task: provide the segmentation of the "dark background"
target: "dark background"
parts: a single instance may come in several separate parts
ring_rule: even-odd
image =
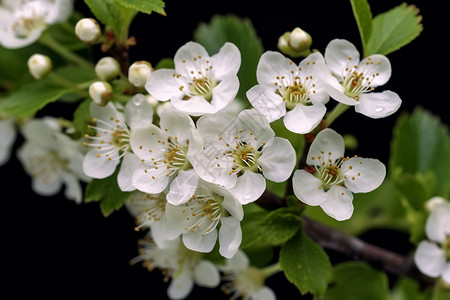
[[[129,298],[139,296],[145,299],[166,299],[166,285],[159,271],[150,273],[139,265],[130,266],[128,261],[137,255],[137,241],[144,233],[134,231],[134,221],[124,208],[107,218],[103,217],[97,203],[78,205],[64,198],[62,192],[53,197],[41,197],[31,192],[31,181],[14,155],[10,161],[0,169],[1,206],[0,211],[1,258],[0,263],[0,296],[47,296],[86,298],[101,298],[120,296]],[[360,49],[359,35],[349,1],[172,1],[168,0],[165,9],[167,16],[138,14],[131,27],[130,34],[136,37],[138,45],[130,51],[131,60],[148,60],[154,65],[162,58],[173,56],[178,48],[192,39],[193,33],[199,22],[208,22],[214,13],[225,14],[231,13],[250,19],[262,41],[265,50],[276,50],[278,36],[299,26],[313,36],[313,47],[323,51],[329,41],[335,38],[344,38],[352,42]],[[450,11],[446,1],[410,1],[418,7],[423,18],[424,31],[416,40],[402,49],[389,55],[393,71],[391,79],[380,91],[389,89],[398,93],[403,101],[401,109],[392,116],[378,120],[373,120],[349,110],[332,125],[341,134],[350,133],[356,136],[361,143],[357,153],[361,156],[378,158],[387,165],[392,128],[401,112],[410,112],[418,105],[440,116],[445,124],[449,123],[449,98],[447,89],[450,82],[448,52],[447,48]],[[406,235],[397,232],[377,230],[363,234],[362,239],[403,254],[412,250]],[[281,273],[267,280],[267,284],[275,290],[279,299],[299,298],[299,294]],[[213,290],[196,287],[188,299],[210,298],[228,299],[219,289]],[[399,5],[404,1],[377,1],[371,0],[373,16]],[[68,113],[65,105],[54,103],[38,113],[38,117],[46,115]],[[333,263],[349,259],[341,255],[330,252],[330,257]],[[90,15],[83,1],[76,0],[76,9]],[[23,140],[19,135],[14,147],[15,152]]]

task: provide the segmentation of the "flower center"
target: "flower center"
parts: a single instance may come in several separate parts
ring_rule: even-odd
[[[257,160],[262,153],[256,149],[252,146],[249,147],[246,142],[240,141],[236,144],[236,149],[230,153],[233,158],[233,161],[235,165],[232,169],[232,172],[239,173],[243,173],[247,170],[254,172],[262,171],[262,167],[258,166]]]
[[[30,164],[28,165],[31,175],[32,173],[33,178],[41,178],[44,183],[49,183],[52,177],[57,176],[63,170],[67,169],[68,164],[67,160],[63,159],[58,155],[56,151],[50,151],[48,152],[39,154],[34,156],[29,159]]]
[[[37,3],[32,3],[34,2],[26,4],[19,9],[16,13],[16,17],[17,21],[12,24],[12,29],[17,38],[27,38],[32,31],[39,28],[45,27],[45,23],[44,18],[46,13],[41,6],[43,4]]]
[[[374,69],[369,68],[374,64],[381,64],[381,62],[374,62],[369,56],[365,65],[361,66],[355,65],[353,67],[348,67],[344,69],[343,76],[344,80],[341,84],[344,88],[344,92],[347,96],[352,98],[358,100],[360,94],[369,92],[374,90],[374,87],[372,85],[372,81],[380,74],[377,72],[373,72]],[[351,57],[348,58],[351,60]]]
[[[140,192],[132,195],[128,200],[138,207],[140,207],[139,214],[136,218],[137,223],[140,224],[134,229],[137,231],[144,226],[148,226],[156,222],[160,221],[165,212],[166,198],[164,194],[157,194],[157,195],[141,193]]]
[[[188,150],[188,148],[179,145],[176,137],[173,138],[169,136],[167,141],[167,150],[164,154],[166,159],[164,161],[167,165],[167,169],[175,172],[179,170],[186,170],[191,168],[191,164],[186,158],[186,154],[185,154]]]
[[[239,298],[244,299],[249,299],[250,295],[259,289],[264,286],[264,277],[260,270],[254,267],[250,267],[242,272],[231,272],[224,275],[224,281],[228,281],[222,286],[222,290],[227,294],[231,296],[230,300]]]

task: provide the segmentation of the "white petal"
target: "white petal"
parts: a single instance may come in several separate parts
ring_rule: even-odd
[[[243,219],[244,212],[243,211],[242,205],[236,197],[228,190],[218,185],[214,184],[208,184],[207,186],[214,192],[224,197],[222,204],[223,207],[236,219],[240,221]]]
[[[238,76],[232,75],[223,79],[217,86],[212,89],[212,95],[211,104],[215,110],[206,113],[214,113],[224,108],[228,105],[234,100],[239,89],[239,81]]]
[[[228,136],[227,131],[234,130],[235,116],[225,112],[221,111],[214,114],[207,114],[200,117],[197,121],[196,125],[204,140],[205,144],[208,144],[212,142],[217,142],[219,139],[219,137]]]
[[[190,71],[196,71],[200,69],[199,67],[204,64],[203,60],[207,60],[210,58],[204,47],[197,43],[193,42],[189,42],[179,48],[175,55],[174,60],[175,67],[176,71],[182,75],[190,76]],[[198,56],[202,56],[202,59],[199,59]]]
[[[86,175],[93,178],[105,178],[113,174],[120,160],[114,159],[109,160],[106,156],[101,156],[97,157],[97,150],[93,149],[88,151],[85,156],[83,162],[83,170]]]
[[[215,107],[202,96],[195,96],[183,101],[182,97],[171,98],[171,102],[174,107],[179,110],[187,113],[193,116],[198,116],[209,113],[213,113],[217,112],[217,108]]]
[[[311,106],[307,106],[300,104],[296,105],[294,109],[286,113],[283,120],[285,125],[287,129],[293,132],[301,134],[305,134],[311,132],[320,122],[323,118],[326,112],[326,107],[322,103],[318,103]]]
[[[16,138],[17,132],[15,128],[14,121],[11,117],[10,119],[4,120],[0,120],[0,166],[7,162],[9,159],[11,153],[11,149]]]
[[[61,179],[64,182],[65,186],[64,194],[66,198],[70,200],[74,200],[79,205],[82,201],[82,191],[81,186],[77,178],[72,174],[65,172],[60,173]]]
[[[332,98],[339,102],[347,105],[352,106],[359,104],[360,103],[356,100],[345,95],[345,91],[344,87],[342,87],[336,79],[331,77],[323,77],[322,75],[321,80],[321,85]]]
[[[162,192],[167,186],[169,182],[169,178],[162,173],[161,168],[157,170],[153,169],[149,169],[143,164],[139,164],[136,168],[132,178],[132,185],[137,189],[144,192],[152,194],[156,194]]]
[[[43,149],[52,149],[56,150],[56,143],[54,137],[55,130],[51,129],[46,123],[41,120],[37,119],[33,119],[25,124],[22,128],[22,133],[26,139],[26,140],[31,141],[36,145]]]
[[[282,182],[288,179],[292,173],[296,163],[296,153],[289,140],[279,137],[275,137],[272,144],[264,148],[262,155],[258,159],[258,163],[263,169],[263,173],[264,177],[272,181],[277,182]]]
[[[136,129],[131,132],[130,141],[130,145],[133,152],[141,159],[143,159],[150,164],[153,160],[152,159],[156,160],[164,157],[164,154],[167,150],[167,145],[160,142],[164,140],[165,142],[166,138],[161,129],[154,125],[150,125],[149,127],[141,127]]]
[[[353,157],[343,163],[340,170],[345,170],[345,175],[347,179],[344,180],[346,187],[351,191],[355,193],[366,193],[371,191],[379,187],[383,181],[386,175],[386,168],[383,163],[376,159],[361,158],[357,157]]]
[[[198,186],[199,177],[194,170],[190,170],[186,171],[180,171],[178,175],[172,182],[170,185],[170,189],[168,194],[166,198],[168,202],[174,205],[179,205],[184,203],[188,201],[192,196],[195,192]]]
[[[125,118],[123,114],[117,111],[117,110],[112,102],[110,102],[105,106],[100,106],[95,103],[96,102],[91,102],[90,107],[90,113],[92,118],[94,118],[105,121],[106,122],[111,124],[111,127],[115,127],[115,121],[113,120],[118,120],[122,123],[126,122],[125,121]]]
[[[237,182],[235,186],[229,190],[240,202],[240,203],[244,205],[255,201],[262,195],[265,190],[266,186],[266,182],[263,176],[260,174],[249,171],[246,171],[245,173],[237,178]]]
[[[344,155],[345,146],[343,137],[335,131],[329,128],[326,128],[317,135],[312,143],[308,153],[307,160],[307,165],[318,165],[317,157],[320,156],[324,157],[324,155],[333,161]],[[311,159],[315,156],[315,160]]]
[[[146,127],[152,124],[153,118],[153,108],[147,100],[143,94],[136,94],[133,98],[129,100],[125,107],[125,112],[124,110],[126,120],[128,125],[132,129],[140,127]]]
[[[232,43],[227,42],[220,48],[219,52],[211,57],[211,62],[213,66],[213,73],[215,79],[224,80],[224,77],[231,74],[236,75],[239,69],[241,62],[241,57],[239,49]]]
[[[193,120],[187,114],[176,109],[167,109],[162,112],[160,119],[160,125],[161,129],[165,131],[167,136],[176,137],[179,142],[183,143],[183,141],[188,139],[189,134],[191,130],[195,126]]]
[[[246,254],[242,250],[238,250],[235,255],[231,258],[226,260],[226,264],[218,267],[223,271],[226,272],[241,272],[245,270],[249,267],[249,260]]]
[[[257,80],[260,85],[267,87],[274,91],[277,89],[274,83],[278,81],[276,77],[285,77],[289,78],[291,69],[290,64],[293,62],[288,58],[284,57],[281,53],[272,51],[268,51],[262,54],[257,67]]]
[[[450,263],[447,263],[442,273],[442,279],[448,284],[450,284]]]
[[[375,119],[389,116],[396,112],[399,108],[402,102],[399,96],[395,93],[391,91],[384,91],[380,93],[373,93],[361,94],[359,97],[359,104],[355,106],[355,111],[362,114]]]
[[[252,294],[252,298],[250,299],[259,300],[276,300],[276,296],[272,289],[266,286],[264,286],[262,287],[253,293]]]
[[[359,64],[360,55],[358,51],[354,45],[348,41],[343,39],[335,39],[330,41],[325,50],[324,58],[329,69],[339,81],[342,81],[343,79],[342,75],[347,67],[352,67]]]
[[[423,273],[428,276],[435,278],[440,276],[443,272],[446,265],[446,259],[444,251],[435,244],[427,241],[422,241],[419,245],[414,255],[414,260],[418,269]]]
[[[71,0],[57,0],[59,1],[49,2],[47,13],[45,17],[45,22],[48,24],[53,24],[59,22],[66,21],[69,17],[73,10],[73,1]]]
[[[182,271],[177,277],[173,278],[172,279],[168,288],[167,292],[170,299],[175,300],[183,299],[187,297],[190,293],[194,287],[194,283],[192,279],[192,275],[190,271]]]
[[[182,97],[183,93],[179,88],[182,85],[173,74],[176,74],[175,70],[171,69],[161,69],[150,73],[146,83],[145,88],[151,96],[155,98],[160,101],[165,101],[170,99],[174,97]]]
[[[309,173],[304,170],[295,170],[292,181],[294,194],[301,201],[309,205],[314,206],[320,205],[326,201],[327,196],[322,186],[322,181],[317,178],[313,175]]]
[[[136,188],[133,186],[132,181],[132,177],[134,173],[136,168],[140,165],[140,160],[135,154],[128,152],[124,155],[117,177],[117,181],[120,189],[125,192],[130,191],[134,191]]]
[[[370,82],[372,83],[369,85],[374,87],[384,85],[389,79],[391,75],[391,65],[388,58],[385,55],[376,54],[365,58],[361,61],[358,68],[358,72],[364,73],[364,76],[371,78]]]
[[[217,229],[215,229],[207,233],[202,236],[200,231],[196,231],[195,233],[187,233],[182,235],[182,239],[184,244],[187,248],[191,250],[200,252],[205,253],[211,252],[216,242],[218,233],[217,234]]]
[[[339,221],[347,220],[352,216],[354,208],[352,203],[353,199],[353,195],[350,191],[345,188],[338,186],[332,186],[327,193],[327,200],[323,203],[320,206],[326,214],[335,219]]]
[[[203,287],[213,288],[218,286],[220,282],[220,276],[219,272],[217,268],[214,264],[209,261],[205,260],[201,260],[197,265],[194,270],[194,275],[195,283]]]
[[[220,246],[219,251],[221,255],[227,258],[231,258],[235,255],[239,248],[242,240],[242,233],[239,221],[233,217],[229,216],[221,219],[221,226],[219,230],[219,240]]]
[[[427,220],[425,229],[427,234],[427,237],[432,240],[440,243],[444,243],[446,239],[450,234],[450,203],[446,202],[432,210]]]
[[[271,141],[275,134],[266,118],[259,112],[255,109],[246,109],[241,112],[238,116],[236,120],[237,122],[236,126],[238,130],[244,130],[252,132],[257,139],[259,143],[265,142],[267,143]]]
[[[257,110],[266,117],[269,122],[272,122],[282,117],[286,112],[286,107],[283,101],[281,96],[275,93],[274,91],[264,90],[262,86],[256,85],[247,91],[246,95],[249,101],[252,105]]]

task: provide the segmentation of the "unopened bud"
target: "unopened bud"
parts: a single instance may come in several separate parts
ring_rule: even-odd
[[[438,206],[442,204],[448,202],[443,198],[438,196],[434,196],[436,197],[433,197],[426,202],[425,203],[425,207],[428,212],[430,212],[436,208]]]
[[[105,81],[109,81],[118,77],[120,73],[120,67],[119,63],[115,58],[111,57],[102,57],[97,63],[95,67],[95,71],[97,76],[102,80]]]
[[[39,80],[40,79],[44,78],[46,76],[51,72],[52,68],[52,63],[51,59],[47,56],[40,54],[33,54],[28,60],[27,64],[28,66],[29,71],[34,78]]]
[[[108,104],[112,97],[112,89],[111,85],[107,82],[103,81],[99,81],[92,83],[89,88],[89,94],[92,99],[96,104],[100,106],[104,106]]]
[[[135,86],[140,88],[144,87],[147,81],[147,79],[149,75],[153,70],[151,64],[146,61],[137,61],[132,64],[129,68],[128,73],[128,78],[131,84]]]
[[[89,18],[84,18],[80,20],[76,23],[75,29],[75,33],[78,38],[78,39],[87,44],[91,44],[95,43],[100,36],[101,34],[101,29],[98,23],[95,19]]]
[[[308,33],[297,27],[291,32],[287,32],[282,35],[279,39],[278,43],[278,47],[281,52],[292,57],[305,57],[309,55],[311,51],[310,52],[310,47],[312,43],[312,38]]]

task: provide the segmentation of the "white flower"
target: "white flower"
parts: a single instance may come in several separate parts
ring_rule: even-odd
[[[445,202],[435,206],[431,212],[427,220],[425,230],[428,240],[420,243],[414,256],[414,260],[419,270],[426,275],[434,278],[441,277],[448,284],[450,284],[450,202]]]
[[[143,262],[143,264],[149,271],[153,271],[153,269],[158,268],[162,270],[166,276],[166,280],[171,279],[167,292],[170,299],[183,299],[189,296],[195,284],[203,287],[214,288],[218,286],[220,282],[220,276],[218,268],[214,264],[209,261],[202,259],[202,255],[196,252],[186,249],[180,241],[180,239],[176,239],[168,242],[164,248],[159,248],[149,239],[140,240],[139,256],[132,260],[131,263]]]
[[[203,180],[221,185],[230,190],[239,200],[243,204],[255,201],[262,195],[266,186],[265,178],[275,182],[281,182],[287,180],[291,174],[296,162],[296,156],[295,151],[289,141],[283,138],[276,137],[267,120],[264,116],[254,109],[244,110],[236,117],[223,112],[204,115],[197,122],[197,127],[205,141],[205,149],[192,161],[194,169]]]
[[[330,42],[325,51],[325,60],[331,74],[327,71],[320,75],[325,89],[334,99],[344,104],[355,106],[355,111],[373,118],[380,118],[388,116],[396,112],[401,104],[401,99],[397,94],[391,91],[386,91],[379,93],[371,92],[377,87],[385,84],[389,79],[391,75],[391,66],[387,57],[379,54],[372,55],[360,61],[359,53],[354,45],[345,40],[339,39],[335,39]]]
[[[135,86],[141,88],[143,88],[147,82],[149,75],[152,73],[153,69],[150,63],[146,61],[137,61],[132,64],[129,68],[128,73],[129,82],[133,84]]]
[[[56,119],[50,117],[41,120],[35,119],[30,121],[23,126],[22,131],[26,141],[18,151],[17,155],[27,173],[32,176],[32,187],[35,192],[44,196],[49,196],[57,194],[64,183],[65,185],[65,195],[68,199],[75,200],[77,204],[82,202],[82,192],[79,180],[89,181],[89,178],[85,176],[81,168],[83,157],[79,141],[72,141],[69,137],[60,132]]]
[[[72,12],[73,6],[72,0],[27,0],[23,1],[13,0],[3,0],[0,6],[0,43],[3,47],[13,49],[25,47],[33,43],[38,40],[42,33],[49,25],[66,20]]]
[[[217,185],[204,182],[200,183],[194,194],[187,203],[176,206],[168,203],[166,207],[166,214],[169,221],[177,232],[181,232],[184,245],[189,249],[201,252],[211,252],[218,238],[220,245],[219,251],[224,257],[231,258],[238,251],[242,238],[240,223],[243,217],[243,211],[242,206],[238,200],[227,190]],[[220,226],[218,234],[216,228]]]
[[[11,149],[17,136],[17,132],[15,127],[13,118],[8,118],[10,119],[0,120],[0,166],[4,164],[9,160],[11,153]]]
[[[313,53],[303,60],[298,66],[289,59],[277,52],[268,51],[261,56],[257,69],[257,79],[259,84],[250,89],[246,94],[251,104],[267,118],[270,123],[284,116],[283,120],[287,129],[293,132],[303,134],[308,133],[317,126],[325,114],[326,110],[325,104],[330,98],[319,82],[318,69],[326,69],[323,57],[320,53]]]
[[[75,34],[79,40],[80,39],[83,42],[90,45],[94,44],[98,39],[101,35],[101,29],[98,23],[95,19],[91,18],[84,18],[79,20],[76,24],[75,29]]]
[[[158,247],[164,247],[167,240],[172,240],[178,237],[180,234],[170,235],[173,232],[170,221],[169,223],[166,216],[166,193],[164,192],[157,194],[149,194],[138,191],[134,191],[130,196],[128,200],[125,204],[126,207],[132,216],[136,218],[137,227],[134,229],[138,230],[142,228],[151,228],[151,235]]]
[[[91,142],[84,142],[84,146],[90,146],[91,148],[86,154],[83,163],[83,169],[86,174],[93,178],[105,178],[113,174],[118,164],[122,161],[117,180],[121,190],[126,191],[131,191],[135,189],[131,181],[131,177],[135,168],[139,161],[135,155],[130,150],[130,130],[138,129],[152,123],[153,115],[153,110],[150,104],[146,100],[145,95],[137,94],[127,103],[124,113],[119,112],[111,101],[108,105],[101,107],[92,102],[90,106],[90,113],[95,125],[89,127],[96,130],[96,136],[86,136]]]
[[[264,285],[265,278],[259,269],[250,266],[248,257],[246,255],[243,251],[239,250],[233,258],[227,260],[225,265],[219,267],[220,270],[224,272],[223,280],[226,281],[222,288],[224,292],[230,295],[231,299],[254,300],[275,300],[276,296],[272,289]]]
[[[99,60],[95,66],[95,72],[98,77],[103,81],[110,81],[117,78],[120,74],[120,67],[119,63],[115,58],[111,57],[107,56],[109,57],[104,57]]]
[[[48,56],[35,53],[37,54],[33,54],[28,60],[27,63],[30,74],[36,79],[38,80],[43,78],[49,74],[52,70],[52,62],[50,58]]]
[[[364,193],[369,192],[377,188],[383,181],[385,177],[386,171],[385,165],[378,160],[358,157],[344,157],[344,139],[332,129],[327,128],[321,131],[316,137],[312,143],[307,156],[307,164],[314,167],[314,172],[310,173],[305,170],[295,170],[293,178],[293,186],[294,194],[303,202],[309,205],[315,206],[319,205],[323,209],[325,213],[339,221],[348,219],[352,216],[353,210],[353,193]]]
[[[174,57],[175,69],[161,69],[151,73],[145,86],[147,90],[152,96],[161,101],[165,101],[170,99],[174,107],[191,115],[198,116],[207,113],[214,113],[224,108],[233,100],[237,93],[239,88],[239,82],[237,74],[241,61],[240,53],[237,47],[231,43],[225,43],[218,53],[210,58],[206,51],[199,43],[189,42],[178,50]]]
[[[133,152],[136,154],[140,161],[133,174],[132,179],[133,184],[137,189],[147,193],[160,193],[168,186],[169,182],[183,172],[188,172],[191,168],[190,159],[194,156],[202,149],[203,145],[202,138],[196,130],[194,123],[188,115],[175,109],[168,109],[163,111],[160,118],[160,128],[154,125],[142,127],[132,132],[130,141]],[[185,200],[191,196],[189,194]]]

